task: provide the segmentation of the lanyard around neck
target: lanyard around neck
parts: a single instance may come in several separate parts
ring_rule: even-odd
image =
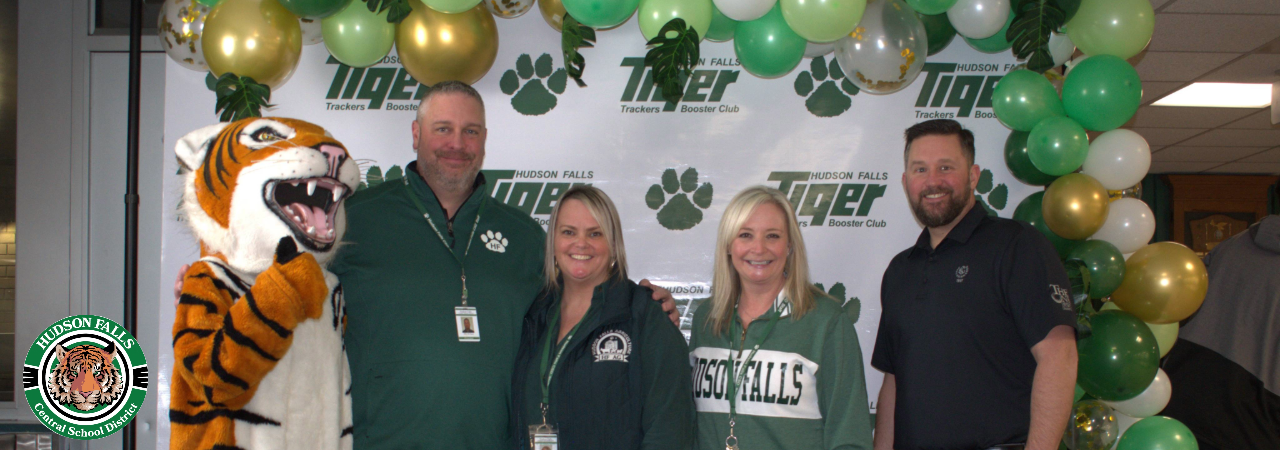
[[[763,343],[767,340],[774,328],[781,314],[776,305],[768,312],[769,318],[762,336],[759,341],[754,344],[752,349],[737,371],[731,370],[733,377],[728,384],[728,397],[730,408],[730,422],[736,415],[736,407],[737,393],[745,379],[750,364]],[[733,320],[731,321],[730,336],[734,335],[736,330],[735,326],[738,322],[738,309],[735,303]],[[746,329],[742,330],[743,335],[739,355],[745,349]],[[731,348],[730,350],[730,360],[733,360]]]
[[[467,293],[464,261],[469,253],[483,210],[484,203],[482,201],[476,216],[463,254],[461,258],[455,253],[450,245],[438,228],[431,219],[430,214],[423,204],[421,200],[410,185],[408,176],[403,177],[405,190],[409,193],[410,198],[441,242],[453,257],[460,267],[462,271],[462,281],[463,285],[462,296],[462,305],[467,306]]]
[[[590,317],[593,309],[589,307],[587,312],[571,329],[557,346],[553,360],[551,356],[552,343],[558,334],[560,314],[560,305],[558,303],[552,307],[552,312],[548,324],[542,346],[542,356],[540,365],[542,404],[544,419],[546,423],[545,413],[550,403],[550,388],[556,368],[570,342],[578,330]]]

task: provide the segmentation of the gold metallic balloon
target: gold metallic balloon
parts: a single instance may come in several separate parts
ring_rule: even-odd
[[[1110,201],[1105,187],[1092,177],[1077,172],[1059,177],[1048,187],[1043,198],[1042,211],[1046,225],[1056,234],[1062,238],[1076,240],[1088,238],[1100,229],[1107,218]]]
[[[561,0],[537,0],[538,7],[545,21],[557,32],[561,32],[562,28],[563,18],[566,12]]]
[[[210,70],[216,76],[230,72],[242,77],[247,76],[274,89],[279,87],[290,77],[297,66],[302,46],[302,37],[298,17],[288,11],[275,0],[222,0],[210,13],[205,22],[201,45]]]
[[[434,11],[417,0],[411,0],[412,12],[397,26],[395,44],[400,61],[408,72],[420,83],[431,85],[444,81],[455,80],[473,84],[481,79],[493,65],[498,51],[498,34],[494,18],[483,5],[477,5],[464,13],[448,14]]]
[[[1122,284],[1112,295],[1113,301],[1120,307],[1145,322],[1153,324],[1166,324],[1181,321],[1195,312],[1203,302],[1206,294],[1208,281],[1206,268],[1200,258],[1186,246],[1172,242],[1160,242],[1143,247],[1126,260],[1126,272]]]

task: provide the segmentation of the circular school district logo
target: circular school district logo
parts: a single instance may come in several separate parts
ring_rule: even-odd
[[[22,386],[29,405],[36,417],[49,429],[64,437],[85,440],[105,437],[121,429],[133,418],[142,406],[148,387],[148,367],[141,346],[124,327],[107,318],[91,315],[67,317],[51,325],[40,334],[27,353],[22,375]]]

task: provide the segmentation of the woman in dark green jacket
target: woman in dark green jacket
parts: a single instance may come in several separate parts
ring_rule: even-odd
[[[551,214],[546,245],[547,288],[526,315],[513,378],[511,435],[514,449],[689,449],[693,442],[693,409],[688,350],[682,335],[652,298],[651,291],[628,280],[620,220],[612,201],[596,187],[580,186],[566,191]]]

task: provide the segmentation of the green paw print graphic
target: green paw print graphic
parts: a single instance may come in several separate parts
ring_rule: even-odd
[[[815,287],[824,292],[843,305],[843,309],[848,317],[856,324],[860,317],[861,304],[860,299],[856,297],[846,299],[846,288],[843,283],[837,282],[829,290],[825,289],[821,283],[815,283]]]
[[[981,172],[977,188],[976,201],[986,209],[991,216],[998,216],[997,211],[1002,210],[1007,206],[1008,194],[1008,187],[1004,184],[994,185],[993,175],[990,170],[985,169]]]
[[[698,171],[693,168],[686,169],[678,178],[675,169],[668,168],[664,171],[661,178],[661,184],[655,184],[650,187],[645,197],[646,204],[652,209],[658,210],[657,217],[659,224],[670,230],[684,230],[689,229],[700,223],[703,218],[702,209],[709,208],[714,190],[709,182],[698,186]],[[668,201],[667,195],[672,195]],[[688,198],[692,194],[692,201]]]
[[[364,180],[358,185],[357,190],[358,191],[377,186],[387,181],[397,180],[403,177],[403,171],[400,166],[394,165],[384,173],[378,165],[371,165],[364,174]]]
[[[512,95],[511,104],[516,111],[524,115],[534,116],[545,114],[557,106],[557,96],[565,91],[567,80],[567,74],[563,68],[553,70],[553,58],[544,52],[534,63],[528,54],[522,54],[517,59],[515,69],[506,71],[500,80],[500,88],[503,93]],[[545,87],[542,79],[546,79]]]
[[[794,84],[796,93],[801,96],[807,97],[806,106],[811,113],[819,117],[833,117],[841,115],[851,107],[852,101],[850,97],[858,94],[859,88],[845,78],[837,60],[833,58],[828,67],[824,57],[820,56],[812,59],[810,71],[804,71],[799,74]],[[822,83],[815,89],[815,83]]]

